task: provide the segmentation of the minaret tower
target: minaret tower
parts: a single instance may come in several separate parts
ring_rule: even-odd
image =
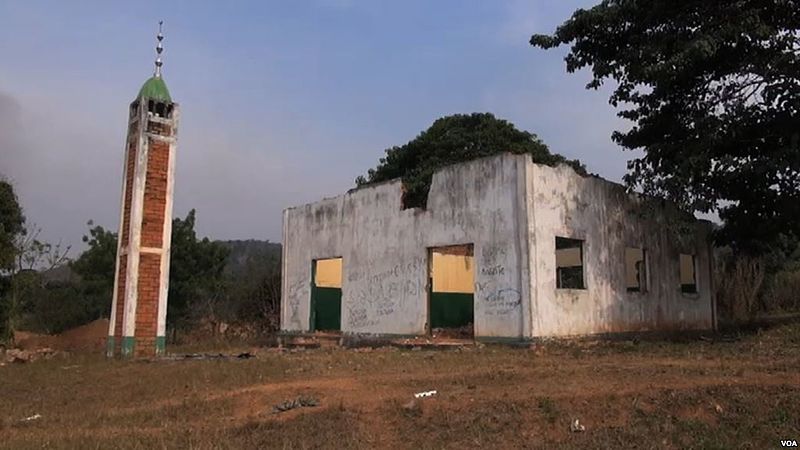
[[[179,105],[173,102],[162,76],[162,22],[159,22],[154,75],[143,84],[136,98],[130,105],[123,174],[121,207],[114,288],[106,354],[139,357],[155,356],[164,353],[169,273],[175,156],[179,115]]]

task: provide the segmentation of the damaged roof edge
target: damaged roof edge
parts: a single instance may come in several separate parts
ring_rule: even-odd
[[[563,167],[580,179],[586,182],[598,182],[606,184],[620,191],[626,195],[638,201],[662,201],[676,207],[675,203],[658,197],[649,196],[639,192],[629,191],[625,185],[607,179],[595,173],[590,173],[583,175],[577,172],[572,166],[565,162],[558,162],[553,166],[533,162],[531,154],[520,154],[509,152],[503,152],[497,154],[442,166],[433,173],[432,177],[435,178],[438,174],[454,170],[455,168],[488,160],[508,157],[525,158],[535,166],[549,170],[559,170]],[[284,208],[284,212],[312,206],[322,202],[345,198],[355,193],[400,182],[402,190],[402,177],[394,178],[394,179],[371,183],[352,188],[339,195],[327,197],[311,202]],[[698,218],[688,212],[682,211],[692,216],[694,220],[714,224],[714,222]]]
[[[402,183],[402,177],[398,177],[392,179],[378,182],[368,183],[361,186],[357,186],[349,189],[343,193],[332,197],[325,197],[316,201],[284,208],[284,210],[292,210],[316,204],[320,202],[346,196],[363,190],[375,188],[394,183]],[[455,167],[475,163],[479,161],[509,156],[520,157],[525,157],[532,158],[527,154],[517,154],[510,152],[503,152],[498,154],[472,159],[472,160],[455,163],[443,166],[437,169],[432,175],[434,178],[437,174],[451,170]],[[571,168],[567,163],[559,163],[567,166]]]

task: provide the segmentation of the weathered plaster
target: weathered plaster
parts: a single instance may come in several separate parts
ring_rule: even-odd
[[[700,293],[690,298],[680,292],[678,283],[677,242],[658,222],[640,217],[636,199],[626,194],[621,186],[593,177],[582,178],[566,166],[555,168],[533,164],[528,156],[505,154],[443,168],[434,175],[426,209],[401,209],[402,182],[397,180],[357,189],[340,196],[285,210],[283,218],[283,275],[281,329],[288,332],[309,331],[311,270],[314,259],[341,257],[343,261],[342,332],[416,336],[428,332],[428,248],[473,243],[475,260],[475,336],[481,338],[517,338],[668,328],[708,328],[712,326],[707,230],[701,225],[682,250],[697,254]],[[555,290],[555,236],[584,239],[586,290]],[[651,291],[629,294],[624,287],[624,246],[644,247],[647,251]]]
[[[175,164],[177,144],[177,131],[179,127],[180,115],[180,109],[177,104],[173,104],[172,118],[167,122],[171,129],[171,135],[168,140],[169,144],[166,202],[163,226],[162,249],[160,272],[160,279],[157,322],[157,353],[163,353],[165,347],[167,304],[169,288],[169,281],[171,254],[171,243],[175,171]]]
[[[528,180],[532,195],[527,198],[535,219],[531,229],[531,261],[535,266],[531,289],[536,292],[533,336],[571,335],[627,331],[712,328],[709,247],[707,243],[708,224],[696,221],[693,233],[682,238],[671,233],[662,210],[654,210],[649,218],[643,216],[648,210],[641,207],[639,198],[626,194],[623,187],[596,177],[581,177],[565,165],[554,168],[530,163],[532,175]],[[555,288],[555,236],[582,239],[586,290],[576,290]],[[625,282],[625,250],[626,246],[643,248],[646,252],[647,288],[646,292],[627,292]],[[680,292],[678,255],[681,251],[697,255],[699,294],[687,295]]]

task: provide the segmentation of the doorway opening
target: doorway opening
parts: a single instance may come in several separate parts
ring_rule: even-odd
[[[311,331],[341,331],[342,266],[342,257],[336,258],[313,260],[312,265],[311,310]]]
[[[429,248],[429,321],[431,333],[436,336],[460,338],[472,338],[474,334],[474,274],[475,270],[473,244],[469,244]]]

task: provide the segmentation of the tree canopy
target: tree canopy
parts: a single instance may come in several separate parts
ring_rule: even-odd
[[[404,181],[405,193],[403,201],[405,207],[425,207],[428,193],[434,172],[445,166],[505,152],[520,154],[530,154],[534,162],[553,166],[560,163],[570,164],[579,174],[587,174],[584,167],[578,160],[568,160],[563,156],[551,153],[546,145],[533,133],[519,130],[510,122],[496,118],[492,113],[472,113],[451,115],[437,119],[430,127],[408,143],[385,150],[386,156],[381,158],[378,167],[368,170],[366,177],[360,175],[355,181],[358,186],[400,178]]]
[[[0,271],[5,270],[11,270],[15,263],[16,252],[15,247],[15,240],[17,236],[25,232],[25,218],[12,185],[7,181],[0,179]]]
[[[187,215],[185,219],[175,218],[172,224],[171,256],[169,294],[167,320],[170,327],[181,326],[188,322],[190,313],[190,306],[217,294],[221,284],[228,254],[228,249],[220,242],[212,241],[207,238],[198,239],[194,230],[196,214],[193,208]]]
[[[80,278],[79,290],[86,306],[84,313],[87,320],[92,320],[109,315],[111,303],[109,299],[113,297],[114,273],[116,267],[117,237],[115,233],[89,221],[89,234],[83,236],[83,242],[87,243],[88,247],[75,261],[71,262],[70,267]]]
[[[625,180],[629,188],[674,201],[688,211],[701,212],[718,211],[725,224],[719,240],[757,254],[766,245],[789,236],[800,237],[800,2],[793,0],[758,1],[754,0],[605,0],[589,10],[579,9],[551,35],[533,35],[530,44],[547,50],[567,43],[571,47],[565,59],[568,73],[589,67],[593,76],[586,89],[598,89],[607,79],[617,82],[608,102],[619,109],[618,116],[634,121],[631,130],[613,132],[612,139],[626,149],[642,149],[645,155],[630,162]]]

